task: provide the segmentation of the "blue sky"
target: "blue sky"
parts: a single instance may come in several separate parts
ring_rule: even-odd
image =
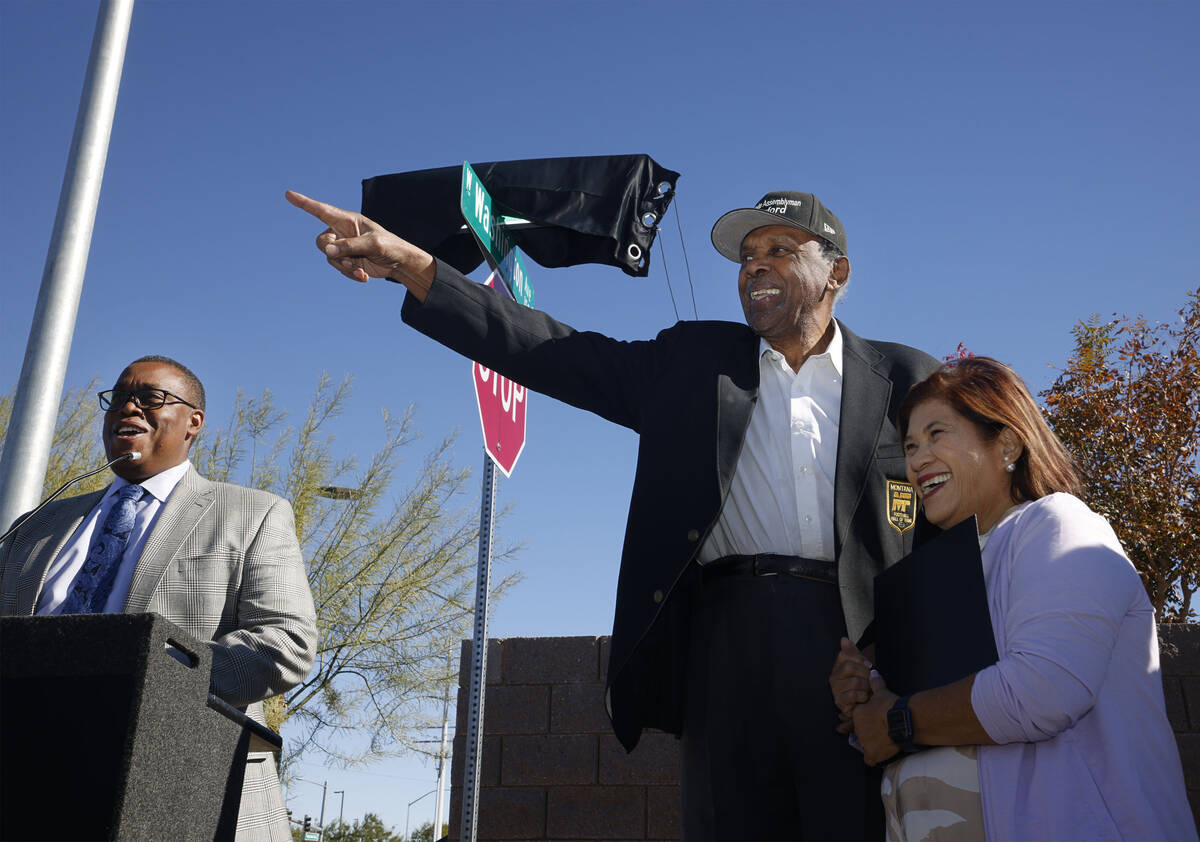
[[[381,440],[380,408],[415,404],[428,441],[458,428],[458,461],[476,468],[482,461],[468,363],[399,323],[400,288],[380,281],[359,287],[328,268],[311,243],[320,228],[282,199],[285,188],[356,208],[363,177],[474,160],[644,152],[680,174],[677,203],[700,318],[741,320],[733,266],[713,251],[708,234],[716,217],[778,188],[815,192],[846,224],[853,274],[838,314],[861,336],[906,342],[942,357],[960,343],[1013,364],[1035,390],[1046,387],[1071,352],[1070,326],[1090,314],[1139,313],[1166,321],[1198,282],[1197,56],[1194,43],[1200,12],[1195,2],[859,3],[254,2],[139,0],[133,23],[67,384],[110,379],[135,356],[162,352],[189,363],[209,387],[211,421],[224,422],[238,387],[254,395],[269,387],[282,405],[302,411],[321,371],[357,376],[356,398],[337,430],[343,452],[366,454]],[[529,406],[528,445],[499,498],[514,507],[504,536],[527,543],[516,564],[526,579],[493,613],[492,636],[607,634],[636,445],[633,434],[534,394]],[[93,0],[0,0],[0,289],[0,390],[16,384],[46,255],[98,6]],[[530,268],[539,308],[579,327],[643,339],[675,321],[659,254],[665,255],[682,316],[692,311],[674,212],[664,222],[648,279],[634,279],[611,267]],[[392,760],[356,773],[305,765],[298,774],[347,791],[347,817],[373,810],[403,831],[407,803],[433,787],[433,766]],[[320,788],[299,781],[288,795],[296,814],[318,811]],[[432,796],[413,807],[413,826],[431,813]]]

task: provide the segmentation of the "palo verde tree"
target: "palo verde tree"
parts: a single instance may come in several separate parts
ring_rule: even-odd
[[[102,414],[96,398],[98,380],[94,379],[82,388],[68,390],[61,401],[54,431],[43,490],[43,497],[52,493],[68,480],[103,465],[103,452],[100,442],[100,418]],[[0,395],[0,452],[4,452],[9,445],[8,430],[15,394]],[[78,483],[64,494],[71,495],[102,489],[112,480],[112,476],[103,472]],[[20,447],[19,441],[13,438],[11,446]]]
[[[1191,601],[1200,583],[1200,350],[1200,289],[1188,293],[1188,303],[1178,311],[1178,322],[1153,325],[1140,316],[1132,319],[1120,315],[1106,322],[1094,316],[1074,327],[1075,353],[1050,388],[1042,392],[1046,418],[1077,461],[1088,504],[1109,520],[1141,577],[1161,621],[1186,621],[1196,615]]]
[[[417,440],[412,407],[402,415],[382,414],[382,444],[361,465],[355,457],[336,457],[330,423],[344,412],[350,396],[350,378],[336,384],[323,374],[307,412],[299,425],[291,426],[269,391],[251,400],[239,392],[229,421],[219,429],[210,421],[189,455],[197,470],[209,479],[234,482],[277,493],[291,501],[316,607],[319,638],[316,662],[306,682],[267,703],[268,724],[277,730],[287,724],[287,761],[312,752],[346,764],[409,750],[432,751],[422,740],[428,726],[440,725],[441,707],[462,637],[468,636],[472,617],[479,507],[468,484],[469,470],[453,465],[453,436],[436,443],[419,464],[403,473],[403,459]],[[64,396],[45,485],[48,494],[71,477],[104,463],[99,440],[100,416],[93,383]],[[101,473],[69,493],[103,488],[112,477]],[[7,430],[12,395],[0,399],[0,430]],[[495,586],[497,596],[516,580],[512,573]],[[497,553],[498,561],[510,557],[511,549]]]
[[[355,762],[405,750],[429,751],[419,737],[438,720],[452,658],[471,623],[479,512],[466,485],[470,470],[453,466],[453,437],[445,438],[428,453],[410,485],[396,490],[400,457],[416,438],[411,407],[402,417],[383,413],[384,444],[360,467],[354,458],[335,459],[329,423],[343,412],[351,390],[349,378],[336,385],[323,374],[303,422],[287,427],[269,392],[254,400],[239,394],[230,424],[197,442],[192,456],[199,472],[213,479],[239,480],[291,500],[317,610],[319,639],[316,663],[308,680],[268,705],[268,725],[289,727],[291,759],[313,750],[341,762]],[[515,580],[511,574],[495,588],[500,593]]]

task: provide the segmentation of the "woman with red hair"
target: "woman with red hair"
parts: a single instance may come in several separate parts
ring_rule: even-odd
[[[998,663],[956,682],[898,698],[849,641],[844,641],[830,680],[847,731],[853,730],[870,765],[888,762],[882,787],[890,840],[1068,840],[1097,839],[1196,840],[1196,829],[1187,801],[1177,746],[1165,712],[1153,609],[1137,574],[1107,521],[1078,499],[1078,482],[1070,459],[1015,372],[995,360],[971,356],[944,367],[911,389],[899,410],[899,427],[909,475],[928,521],[945,530],[975,515]]]

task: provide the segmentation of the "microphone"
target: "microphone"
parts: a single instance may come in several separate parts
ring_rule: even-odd
[[[9,529],[0,538],[0,544],[14,533],[25,521],[40,511],[72,485],[80,481],[103,471],[122,461],[138,461],[142,455],[140,451],[131,451],[115,458],[98,468],[80,475],[69,480],[44,500],[35,508],[26,514],[18,518]]]

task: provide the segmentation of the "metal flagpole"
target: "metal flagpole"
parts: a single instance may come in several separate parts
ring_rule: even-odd
[[[41,494],[79,303],[124,61],[134,0],[103,0],[99,13],[66,170],[35,312],[6,437],[7,444],[0,466],[0,533],[22,513],[36,505]]]
[[[479,552],[476,591],[474,631],[465,750],[463,798],[459,838],[463,842],[477,842],[477,828],[479,777],[487,654],[488,603],[495,490],[494,465],[491,457],[486,452],[481,494]]]

